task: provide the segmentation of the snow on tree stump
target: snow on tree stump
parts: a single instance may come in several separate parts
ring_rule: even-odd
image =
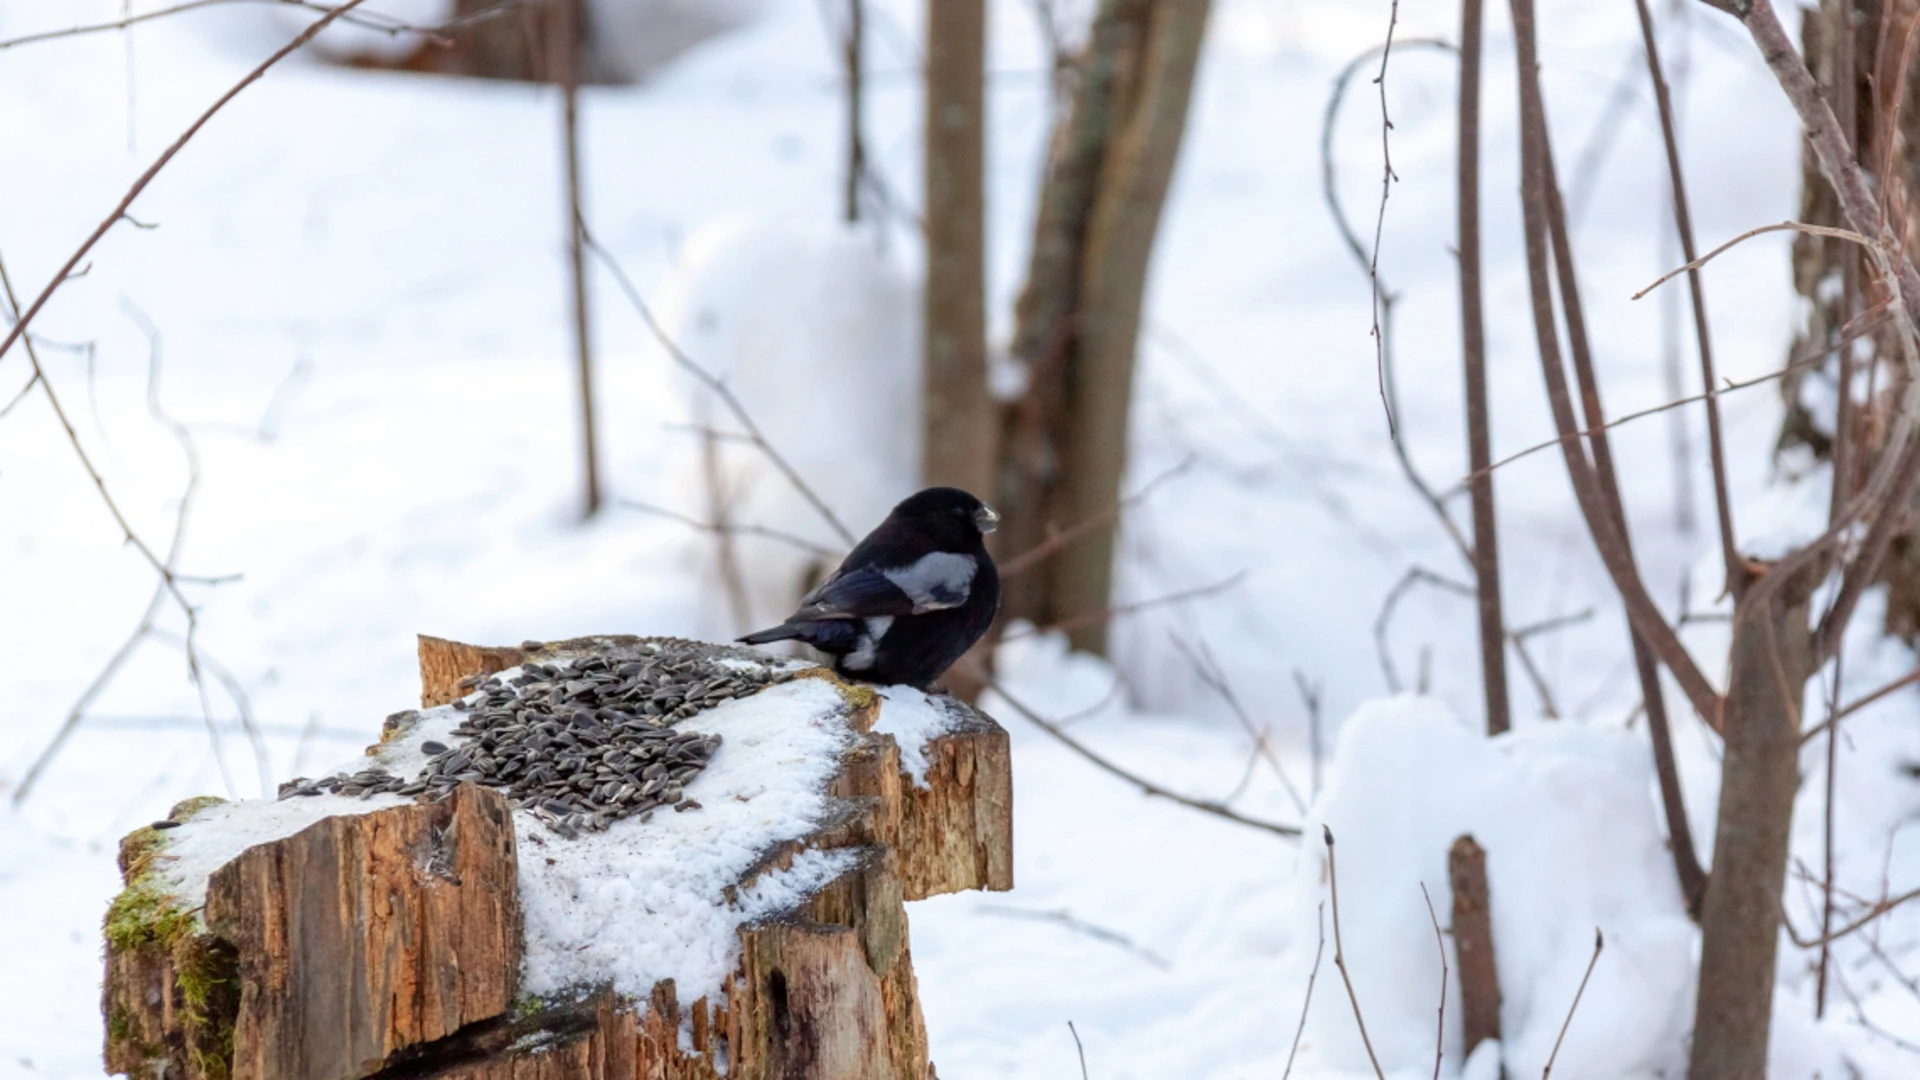
[[[987,717],[951,699],[844,683],[829,673],[721,646],[617,636],[491,649],[421,637],[422,709],[391,716],[379,742],[334,781],[288,785],[279,801],[192,800],[121,842],[124,889],[106,916],[106,1059],[110,1072],[172,1080],[357,1080],[364,1077],[464,1080],[931,1079],[903,902],[960,890],[1011,888],[1011,774],[1006,733]],[[481,707],[518,710],[518,676],[589,694],[625,690],[619,671],[718,670],[723,689],[654,696],[647,716],[573,717],[591,734],[625,722],[675,746],[661,795],[590,775],[591,795],[619,806],[597,816],[475,773],[500,747],[459,737]],[[608,763],[625,752],[584,735],[553,753],[603,752]],[[512,724],[546,730],[517,710]]]

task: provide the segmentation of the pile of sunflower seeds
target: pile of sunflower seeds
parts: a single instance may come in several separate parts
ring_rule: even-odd
[[[459,783],[476,782],[504,790],[514,807],[527,810],[564,838],[602,829],[615,820],[669,806],[680,812],[700,806],[685,796],[685,786],[704,769],[720,745],[720,735],[674,731],[675,723],[726,700],[748,696],[786,676],[775,668],[717,664],[710,647],[672,641],[647,643],[636,659],[596,657],[526,665],[510,678],[469,679],[460,688],[473,692],[452,706],[468,715],[452,732],[460,741],[451,746],[427,739],[419,747],[429,757],[428,766],[412,779],[377,769],[281,784],[280,798],[334,794],[362,798],[386,792],[433,802],[448,797]],[[389,727],[405,729],[418,714],[402,713],[389,718]]]

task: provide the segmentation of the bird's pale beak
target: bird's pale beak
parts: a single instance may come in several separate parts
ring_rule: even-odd
[[[995,532],[1000,515],[990,506],[983,503],[974,514],[974,520],[979,531],[983,534],[989,534]]]

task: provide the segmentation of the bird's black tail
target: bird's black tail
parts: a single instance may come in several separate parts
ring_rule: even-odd
[[[802,628],[791,624],[784,624],[772,628],[748,634],[736,639],[738,643],[761,645],[783,640],[795,639],[801,636]]]

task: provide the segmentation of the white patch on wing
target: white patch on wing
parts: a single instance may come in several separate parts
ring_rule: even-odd
[[[913,601],[915,614],[957,607],[967,601],[971,581],[978,568],[975,559],[968,555],[943,552],[935,552],[922,557],[907,567],[881,571],[884,576],[899,588]]]
[[[876,661],[877,647],[893,622],[893,616],[874,616],[864,620],[865,628],[857,648],[846,655],[842,662],[843,667],[853,670],[866,670],[871,668]]]

